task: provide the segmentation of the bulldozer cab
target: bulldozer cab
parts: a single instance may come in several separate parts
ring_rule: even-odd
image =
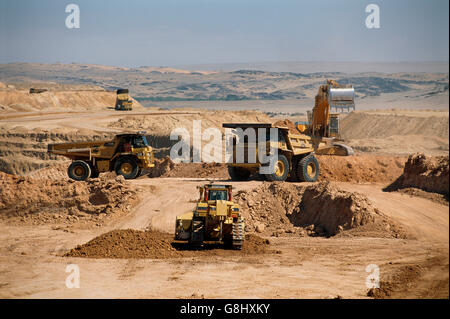
[[[202,187],[198,187],[200,192],[200,201],[206,202],[219,200],[232,201],[232,191],[231,193],[232,186],[230,185],[205,185]]]

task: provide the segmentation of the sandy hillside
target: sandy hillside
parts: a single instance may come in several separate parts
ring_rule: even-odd
[[[99,110],[113,109],[115,104],[116,96],[116,92],[101,90],[96,91],[90,90],[49,91],[36,94],[30,94],[28,90],[23,90],[9,89],[7,90],[0,90],[0,112],[11,112],[52,111],[76,111]],[[143,109],[142,105],[133,99],[133,107],[137,109]]]
[[[449,115],[448,111],[424,111],[392,110],[390,111],[379,111],[353,112],[346,116],[341,121],[341,135],[346,141],[350,145],[356,150],[364,152],[397,154],[402,155],[408,155],[415,152],[423,152],[433,155],[443,155],[448,154],[449,148],[449,142],[448,138],[449,130]]]

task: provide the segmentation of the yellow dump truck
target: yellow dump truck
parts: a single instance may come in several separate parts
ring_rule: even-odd
[[[277,130],[278,141],[271,141],[268,133],[263,143],[266,143],[266,149],[276,149],[277,155],[276,161],[272,171],[268,174],[262,174],[268,181],[284,181],[289,177],[294,180],[309,182],[315,182],[319,175],[319,164],[314,154],[317,150],[326,149],[332,147],[332,139],[312,137],[301,133],[293,133],[289,127],[270,123],[224,123],[222,127],[234,129],[240,128],[244,131],[248,128],[252,128],[256,130],[260,128],[265,129],[267,133],[272,128]],[[233,161],[228,164],[228,171],[232,180],[247,180],[254,173],[258,173],[260,166],[269,164],[260,163],[258,149],[258,134],[256,134],[256,142],[253,146],[245,140],[245,135],[243,141],[239,141],[236,136],[233,139]],[[248,157],[251,148],[255,155],[255,162],[250,161]],[[243,155],[243,162],[239,162],[238,151]]]
[[[132,110],[132,106],[133,102],[130,96],[129,95],[129,90],[127,89],[118,89],[116,92],[117,96],[116,97],[115,110]]]
[[[48,144],[48,153],[69,157],[72,161],[68,168],[68,176],[72,179],[79,181],[97,177],[101,172],[115,171],[117,175],[121,175],[128,179],[132,179],[138,177],[141,173],[143,169],[154,167],[154,159],[152,147],[148,144],[144,131],[137,133],[118,134],[111,140],[107,140],[88,142],[76,142],[68,143]]]
[[[190,245],[198,247],[207,242],[220,243],[227,245],[235,249],[241,249],[244,241],[244,222],[241,214],[239,205],[233,202],[232,197],[232,185],[227,185],[208,184],[198,188],[200,196],[195,209],[186,213],[176,217],[175,236],[175,240],[180,241],[187,241]]]

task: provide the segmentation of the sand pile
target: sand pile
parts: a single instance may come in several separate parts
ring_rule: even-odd
[[[111,178],[108,174],[101,178],[91,179],[86,182],[77,182],[67,179],[38,179],[30,177],[20,177],[0,172],[0,218],[35,224],[54,222],[75,222],[81,219],[86,220],[98,220],[119,212],[128,212],[131,208],[131,204],[138,198],[137,189],[126,182],[123,177]]]
[[[164,159],[155,159],[155,167],[150,170],[148,176],[151,177],[174,177],[197,178],[213,178],[228,179],[229,177],[226,165],[219,163],[174,163],[168,155]]]
[[[317,156],[319,162],[320,170],[319,181],[335,181],[361,183],[387,183],[392,182],[398,178],[402,173],[406,157],[364,155],[346,156],[331,156],[327,155]]]
[[[236,194],[236,199],[241,206],[244,214],[247,232],[256,232],[271,236],[291,235],[296,236],[333,236],[339,234],[343,236],[348,235],[385,237],[405,237],[406,235],[402,228],[392,221],[376,208],[368,198],[362,194],[346,192],[329,183],[320,183],[309,186],[298,186],[286,183],[265,183],[251,191],[242,191]]]
[[[238,256],[272,252],[269,249],[269,242],[255,235],[247,235],[245,239],[243,247],[241,251],[231,250],[219,245],[206,245],[203,249],[193,250],[183,243],[173,243],[173,235],[152,230],[142,231],[128,229],[124,230],[114,230],[101,235],[82,245],[76,247],[65,254],[66,257],[112,258],[146,258],[159,259],[204,256]]]
[[[445,195],[448,197],[449,193],[449,156],[427,156],[421,153],[417,153],[409,156],[407,161],[406,161],[403,173],[395,182],[386,188],[387,191],[409,188],[417,188],[429,192],[437,193]]]

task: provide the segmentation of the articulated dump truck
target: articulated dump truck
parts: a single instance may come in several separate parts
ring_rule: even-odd
[[[219,243],[224,244],[234,249],[241,250],[244,240],[244,222],[240,210],[239,205],[233,202],[232,197],[232,185],[227,185],[208,184],[198,188],[200,196],[196,206],[194,210],[176,217],[175,236],[175,240],[180,241],[187,241],[191,247],[198,247],[208,242]]]
[[[98,177],[101,172],[115,171],[117,175],[121,175],[126,179],[133,179],[137,177],[141,174],[143,169],[154,167],[154,159],[152,147],[148,144],[145,136],[145,132],[136,133],[118,134],[112,140],[108,140],[89,142],[81,142],[50,144],[48,146],[48,152],[52,154],[65,156],[71,159],[72,161],[68,168],[68,176],[77,181],[82,181],[91,178]]]

